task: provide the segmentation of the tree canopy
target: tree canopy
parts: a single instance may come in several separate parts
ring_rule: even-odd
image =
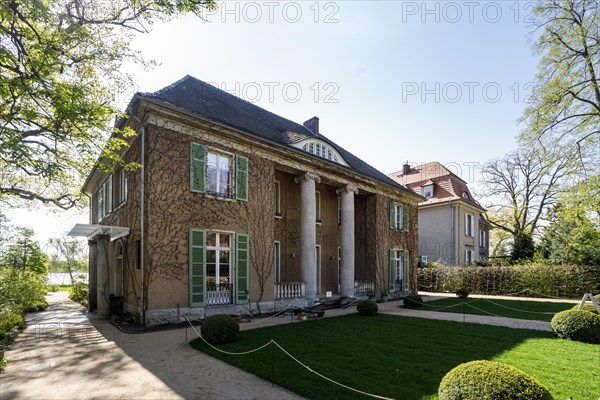
[[[6,268],[11,268],[15,270],[27,271],[37,274],[43,275],[47,273],[47,258],[46,254],[42,252],[38,242],[33,240],[34,232],[31,228],[17,228],[16,241],[6,249],[2,256],[2,260],[0,260],[0,265]]]
[[[133,0],[111,1],[87,0],[6,0],[0,4],[0,201],[14,207],[28,201],[37,201],[67,209],[76,205],[81,199],[80,189],[83,180],[100,155],[112,163],[122,162],[119,152],[132,132],[124,131],[111,136],[109,123],[121,112],[115,103],[115,93],[133,83],[131,77],[122,74],[120,70],[124,62],[129,61],[149,65],[140,55],[129,47],[135,32],[147,32],[153,21],[171,19],[189,12],[200,16],[204,10],[216,8],[216,0]]]
[[[534,49],[540,58],[534,89],[531,97],[533,101],[525,110],[523,119],[526,123],[526,129],[520,139],[526,143],[536,140],[542,142],[560,140],[564,147],[577,148],[585,170],[597,170],[599,161],[597,148],[600,142],[600,3],[596,0],[539,0],[534,10],[538,37]]]

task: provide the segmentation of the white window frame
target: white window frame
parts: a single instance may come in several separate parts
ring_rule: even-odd
[[[428,262],[428,255],[422,255],[421,258],[421,262],[425,264],[429,263]]]
[[[470,237],[474,237],[474,218],[473,214],[466,213],[465,216],[465,235]]]
[[[125,169],[122,169],[119,174],[119,205],[123,203],[127,200],[127,177]]]
[[[464,264],[469,264],[473,262],[473,251],[471,250],[465,250],[465,260]]]
[[[315,212],[316,218],[316,223],[319,224],[322,222],[321,217],[321,195],[320,191],[315,191],[315,196],[316,214]]]
[[[98,221],[104,219],[112,211],[113,183],[113,178],[112,173],[105,182],[101,186],[98,192]]]
[[[394,264],[394,291],[403,291],[404,267],[404,250],[392,249],[393,255],[391,259]],[[401,276],[402,280],[399,280]]]
[[[428,199],[433,197],[433,185],[427,185],[422,187],[422,193],[423,197],[428,198]]]
[[[394,203],[394,228],[397,230],[402,231],[404,228],[404,208],[402,204]]]
[[[485,247],[486,245],[486,231],[481,229],[480,228],[479,243],[480,247]]]
[[[280,241],[275,241],[274,244],[274,261],[275,283],[277,284],[281,283],[281,245]]]
[[[230,153],[215,150],[207,148],[206,151],[206,178],[205,189],[207,194],[229,198],[235,198],[235,156]],[[222,170],[220,169],[221,159],[228,159],[227,178],[227,184],[228,190],[225,192],[221,186],[222,184],[220,174]],[[216,190],[210,190],[211,181],[209,175],[209,171],[211,164],[209,160],[212,156],[216,157]]]
[[[321,293],[321,245],[316,245],[315,247],[316,259],[316,284],[317,294]]]
[[[280,181],[276,180],[275,181],[275,217],[277,218],[281,218],[281,186]]]
[[[205,261],[208,265],[208,252],[215,250],[215,284],[218,289],[220,285],[220,252],[229,252],[229,269],[228,284],[232,286],[235,279],[234,272],[234,266],[235,262],[234,257],[235,251],[233,242],[235,234],[234,232],[218,231],[207,231],[207,241],[205,251]],[[223,234],[229,235],[229,247],[221,248],[220,241],[220,235]],[[208,246],[208,235],[215,234],[215,246]],[[207,267],[205,280],[208,284],[208,267]]]

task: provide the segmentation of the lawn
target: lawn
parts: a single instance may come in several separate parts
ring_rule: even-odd
[[[534,320],[550,321],[555,313],[572,308],[576,304],[568,303],[540,302],[536,301],[507,300],[503,300],[475,298],[469,298],[463,299],[455,297],[437,300],[429,301],[424,304],[421,310],[466,314],[485,315]]]
[[[235,342],[218,347],[229,352],[244,352],[261,346],[273,339],[301,362],[329,378],[362,391],[395,399],[436,399],[439,382],[448,371],[460,363],[477,359],[497,360],[516,366],[544,383],[556,399],[572,398],[597,400],[600,395],[598,362],[600,355],[600,346],[558,339],[552,333],[473,324],[384,315],[373,317],[349,315],[243,331]],[[331,383],[302,367],[273,345],[253,353],[242,355],[227,355],[210,348],[197,338],[191,344],[195,348],[311,399],[366,399],[367,397]]]

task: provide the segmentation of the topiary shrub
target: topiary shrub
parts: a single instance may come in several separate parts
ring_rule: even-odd
[[[212,344],[227,343],[235,340],[239,332],[239,324],[232,316],[223,314],[218,314],[206,318],[202,323],[201,328],[201,336],[207,341]]]
[[[356,307],[359,314],[365,316],[373,316],[377,315],[378,311],[378,307],[375,301],[369,300],[362,300],[357,303]]]
[[[461,364],[447,373],[441,381],[438,391],[440,400],[476,400],[483,399],[506,400],[553,400],[552,394],[539,382],[522,371],[509,365],[485,360],[478,360]]]
[[[462,298],[466,298],[469,296],[469,292],[467,289],[463,288],[460,288],[456,290],[456,293],[457,297]]]
[[[593,313],[598,314],[598,311],[594,305],[595,304],[584,304],[583,308],[581,309],[584,311],[588,311]],[[572,309],[573,310],[578,310],[579,305],[575,305]]]
[[[580,310],[567,310],[555,314],[551,321],[551,325],[553,330],[559,337],[594,344],[600,344],[600,315],[588,311]]]
[[[404,306],[407,307],[414,308],[418,308],[422,307],[423,303],[422,297],[416,294],[410,294],[412,295],[407,295],[403,300]]]

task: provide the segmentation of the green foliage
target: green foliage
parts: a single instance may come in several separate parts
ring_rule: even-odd
[[[456,293],[457,297],[462,298],[466,298],[469,296],[469,292],[467,289],[463,288],[458,288],[456,291]]]
[[[0,262],[0,267],[18,269],[24,271],[30,271],[37,274],[45,274],[48,272],[47,263],[47,256],[41,250],[38,242],[33,240],[34,230],[27,228],[17,228],[18,234],[16,242],[5,251]]]
[[[418,281],[420,290],[424,290],[436,292],[455,292],[460,288],[464,288],[475,294],[508,295],[539,297],[548,296],[566,298],[581,298],[583,293],[594,292],[600,292],[600,266],[560,265],[528,264],[524,265],[493,267],[446,267],[422,268],[418,270]]]
[[[513,246],[511,254],[512,261],[523,260],[528,260],[532,259],[534,255],[535,247],[533,239],[531,235],[523,232],[518,232],[514,238]]]
[[[51,284],[53,285],[47,285],[46,288],[47,292],[58,292],[59,290],[59,285],[55,284]]]
[[[175,18],[189,12],[199,15],[206,9],[215,9],[215,0],[129,0],[101,3],[85,0],[74,2],[67,0],[22,0],[1,2],[0,61],[2,72],[0,79],[0,150],[0,200],[16,205],[33,200],[66,208],[72,207],[84,197],[79,191],[82,181],[96,161],[99,150],[103,148],[101,155],[106,164],[123,163],[119,153],[133,134],[131,130],[116,131],[107,144],[108,135],[104,134],[112,119],[120,115],[118,93],[137,91],[131,77],[119,72],[124,63],[133,62],[149,68],[153,63],[142,60],[140,53],[131,49],[131,42],[136,32],[145,33],[153,21]]]
[[[373,316],[377,315],[378,311],[378,307],[375,301],[369,300],[362,300],[357,303],[356,307],[359,314],[365,316]]]
[[[405,307],[414,308],[419,308],[423,306],[423,302],[422,297],[416,294],[411,294],[404,297],[403,302],[403,303]]]
[[[0,304],[0,346],[8,346],[14,338],[18,330],[24,326],[25,320],[23,310],[21,306],[9,303]]]
[[[567,310],[556,314],[553,318],[551,322],[552,329],[559,337],[587,343],[600,344],[600,315],[588,311],[580,310]]]
[[[506,400],[552,400],[553,398],[549,391],[539,382],[522,371],[512,366],[502,363],[483,360],[478,360],[461,364],[446,374],[439,385],[439,400],[476,400],[483,399]]]
[[[88,306],[88,285],[77,280],[71,286],[69,294],[69,298],[83,305]]]
[[[210,343],[213,344],[227,343],[235,340],[239,332],[239,325],[236,319],[229,315],[222,314],[218,314],[206,318],[202,323],[201,328],[201,334],[204,339]]]
[[[45,309],[47,305],[44,297],[46,292],[46,288],[45,277],[28,271],[0,269],[0,304],[5,304],[12,303],[19,304],[22,308],[24,312],[31,311],[37,311]]]
[[[594,304],[584,304],[581,310],[586,311],[597,314],[599,314]],[[579,305],[576,305],[572,307],[572,310],[577,310],[579,309]]]

